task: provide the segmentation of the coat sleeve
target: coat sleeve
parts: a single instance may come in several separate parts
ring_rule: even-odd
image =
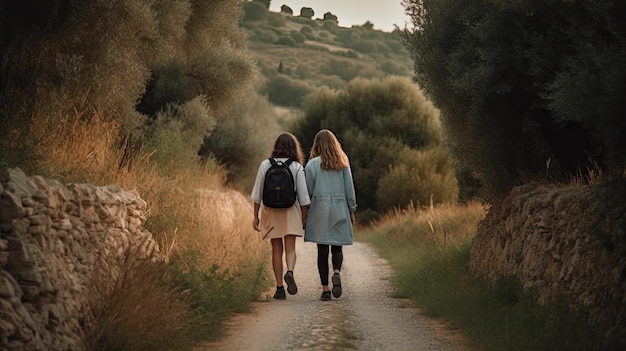
[[[312,198],[315,190],[315,186],[316,178],[317,176],[315,167],[313,166],[311,162],[309,162],[305,167],[305,174],[307,189],[310,198]]]
[[[357,207],[356,198],[353,180],[351,170],[349,166],[343,169],[344,184],[345,192],[346,199],[349,210],[352,212],[356,211]]]

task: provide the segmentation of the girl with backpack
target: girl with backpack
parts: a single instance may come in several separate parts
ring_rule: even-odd
[[[272,265],[276,281],[276,291],[273,298],[280,300],[286,299],[283,278],[287,286],[287,292],[292,295],[297,294],[297,287],[294,277],[293,272],[296,261],[296,237],[303,236],[310,200],[306,185],[304,170],[304,157],[299,143],[295,136],[290,133],[283,133],[277,138],[270,158],[263,160],[259,166],[251,197],[254,204],[253,229],[262,233],[263,239],[271,241],[272,249]],[[288,175],[294,187],[292,188],[281,177]],[[283,277],[283,251],[285,255],[287,271]],[[276,167],[287,168],[276,172],[272,173]],[[284,199],[292,197],[291,201],[285,203]],[[266,189],[271,183],[272,189]]]
[[[355,222],[355,212],[357,208],[356,199],[352,176],[348,158],[334,134],[326,129],[317,132],[310,153],[310,158],[305,167],[307,187],[311,201],[306,226],[304,241],[317,243],[317,264],[322,287],[321,301],[331,301],[331,292],[329,288],[329,248],[332,255],[332,265],[333,269],[332,282],[332,295],[336,298],[340,297],[342,293],[340,273],[343,261],[343,255],[342,246],[353,244],[353,226]]]

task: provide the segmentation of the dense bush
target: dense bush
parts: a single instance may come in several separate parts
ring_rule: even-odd
[[[302,44],[306,41],[306,37],[301,33],[298,31],[292,30],[290,33],[291,37],[292,37],[296,44]]]
[[[322,128],[330,129],[338,136],[351,161],[359,208],[368,211],[371,217],[361,219],[373,219],[377,212],[383,212],[393,207],[402,207],[412,202],[426,205],[431,196],[435,203],[455,201],[458,190],[454,174],[455,170],[453,162],[442,148],[443,141],[438,112],[409,79],[394,77],[381,80],[369,80],[357,79],[350,82],[345,90],[331,90],[323,87],[315,91],[305,103],[305,118],[294,128],[305,149],[310,148],[314,135]]]
[[[267,24],[274,27],[281,28],[279,27],[284,27],[286,23],[286,19],[284,15],[270,12],[267,17]]]
[[[309,26],[307,25],[305,25],[300,28],[300,32],[305,35],[309,35],[313,33],[313,29]]]
[[[211,134],[207,136],[203,148],[200,153],[209,157],[215,157],[220,164],[225,165],[228,170],[227,178],[233,186],[247,193],[251,192],[259,161],[268,156],[274,141],[281,131],[276,122],[273,110],[266,98],[250,93],[248,97],[242,99],[236,104],[231,105],[226,113],[229,117],[217,125]]]
[[[254,29],[254,35],[251,35],[251,39],[253,39],[257,41],[268,43],[272,43],[273,44],[277,42],[280,36],[274,31],[272,30],[268,30],[263,27],[259,27]]]
[[[348,83],[339,77],[335,75],[325,75],[320,78],[319,83],[320,86],[325,86],[331,89],[340,89],[342,90],[346,88]]]
[[[302,106],[305,96],[309,94],[312,90],[312,87],[304,81],[294,79],[284,74],[276,74],[269,78],[265,87],[269,101],[276,105],[298,107]]]
[[[335,75],[339,77],[348,82],[355,78],[359,75],[359,72],[362,68],[362,66],[351,61],[346,60],[342,59],[334,59],[329,61],[327,65],[321,70],[323,74],[331,75]]]
[[[280,45],[291,46],[295,46],[296,44],[296,42],[292,36],[282,35],[284,36],[279,37],[275,44]]]
[[[331,33],[334,34],[338,33],[338,25],[335,21],[325,20],[324,21],[322,25],[322,28]]]
[[[381,211],[386,211],[394,207],[406,208],[410,203],[420,207],[429,205],[431,200],[435,203],[454,203],[457,199],[459,190],[455,174],[455,166],[452,160],[441,147],[433,148],[424,151],[412,149],[405,146],[400,153],[399,157],[400,161],[398,165],[394,166],[379,180],[376,194],[377,208]]]
[[[380,65],[380,69],[384,72],[390,75],[397,75],[404,76],[408,74],[410,72],[407,72],[405,66],[401,64],[394,60],[389,59],[385,59]]]
[[[250,1],[243,4],[244,13],[243,20],[248,21],[261,21],[265,20],[268,16],[268,8],[264,4],[259,1]]]
[[[168,164],[175,160],[186,160],[185,164],[192,165],[197,161],[196,155],[188,151],[198,149],[207,135],[214,129],[216,121],[211,113],[205,97],[197,97],[182,104],[171,103],[157,113],[146,134],[146,148],[150,151],[154,150],[152,160],[166,169]]]
[[[405,0],[404,4],[413,21],[414,29],[403,31],[403,40],[414,59],[417,79],[440,109],[455,153],[466,169],[480,176],[490,195],[496,197],[528,179],[545,178],[565,182],[572,174],[587,173],[588,168],[600,167],[607,174],[623,178],[626,131],[626,71],[615,68],[626,66],[626,27],[622,19],[626,14],[626,2],[613,0],[520,2],[475,0],[462,2],[423,0]]]

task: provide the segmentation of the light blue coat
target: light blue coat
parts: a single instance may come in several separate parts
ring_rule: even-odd
[[[307,186],[311,202],[309,209],[304,239],[306,241],[329,245],[353,245],[353,229],[350,217],[350,212],[356,211],[357,207],[353,181],[350,166],[340,171],[329,171],[321,168],[321,160],[318,156],[309,160],[305,167],[305,174]]]

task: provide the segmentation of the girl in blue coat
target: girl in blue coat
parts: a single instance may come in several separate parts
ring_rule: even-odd
[[[331,292],[329,288],[329,249],[332,254],[333,273],[332,278],[332,295],[336,298],[340,297],[342,293],[340,273],[343,260],[342,245],[353,245],[353,227],[357,205],[352,176],[348,158],[336,137],[331,131],[325,129],[317,132],[310,154],[310,158],[305,167],[306,181],[311,202],[306,223],[304,241],[317,243],[318,258],[317,262],[322,288],[321,300],[326,301],[331,300]]]

